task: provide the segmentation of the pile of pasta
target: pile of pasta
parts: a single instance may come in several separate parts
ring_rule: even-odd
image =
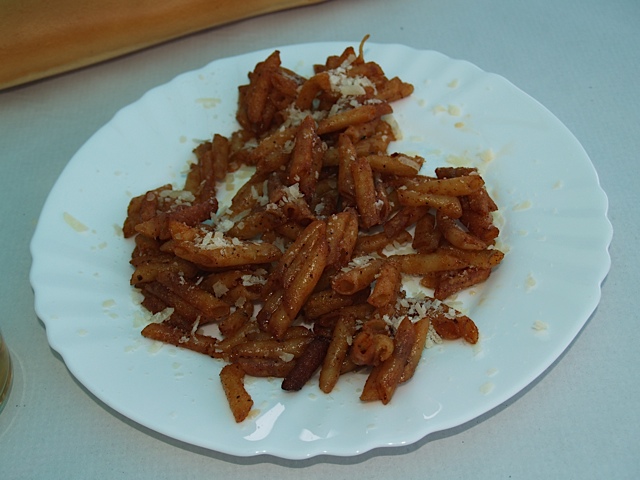
[[[497,207],[488,194],[482,178],[474,168],[438,167],[432,177],[420,174],[425,159],[388,150],[396,135],[391,119],[392,103],[411,95],[414,86],[396,77],[389,79],[377,63],[364,60],[364,39],[357,52],[352,46],[314,66],[314,74],[307,79],[282,66],[278,50],[258,64],[238,91],[237,131],[228,136],[217,134],[197,147],[182,190],[165,185],[131,199],[123,229],[125,237],[134,238],[131,284],[143,294],[142,305],[155,319],[141,330],[145,337],[192,350],[226,362],[219,376],[236,422],[245,420],[254,403],[244,384],[245,376],[282,378],[282,390],[298,391],[319,372],[319,389],[330,393],[343,373],[364,371],[361,400],[388,403],[399,385],[411,379],[429,338],[478,342],[478,329],[470,318],[443,302],[454,294],[486,280],[504,256],[494,245],[499,232],[492,219]],[[240,169],[248,169],[252,176],[237,191],[228,205],[220,207],[217,193],[227,176]],[[407,276],[415,277],[430,295],[408,296],[402,283]]]

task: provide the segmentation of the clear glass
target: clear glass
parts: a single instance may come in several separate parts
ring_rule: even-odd
[[[0,412],[2,411],[8,398],[12,380],[12,367],[11,360],[8,348],[0,330]]]

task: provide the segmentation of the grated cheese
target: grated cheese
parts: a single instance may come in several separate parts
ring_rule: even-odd
[[[427,335],[427,340],[425,344],[425,348],[430,348],[436,345],[442,344],[443,342],[442,338],[439,336],[432,324],[430,324],[429,327]]]
[[[152,315],[148,319],[150,323],[161,323],[170,318],[174,311],[174,308],[170,307],[168,307],[163,310]]]
[[[293,127],[299,126],[302,122],[307,116],[311,116],[317,122],[327,118],[328,115],[326,111],[321,111],[301,110],[296,107],[292,103],[287,109],[285,113],[286,117],[285,122],[281,125],[280,130],[284,130],[288,128]],[[291,145],[292,150],[294,145]]]
[[[212,250],[220,248],[232,246],[233,245],[224,235],[221,231],[216,231],[214,232],[207,232],[204,237],[196,238],[195,244],[202,249],[208,250]]]
[[[252,198],[256,201],[259,206],[266,206],[269,202],[268,195],[268,191],[267,180],[264,180],[262,188],[262,194],[259,193],[254,184],[251,188],[251,194]]]
[[[360,96],[366,94],[366,87],[372,88],[375,93],[376,89],[375,86],[369,78],[360,75],[354,76],[349,76],[348,71],[353,60],[347,59],[342,65],[328,72],[330,84],[332,91],[345,97],[354,96]]]
[[[547,323],[540,320],[536,320],[532,325],[532,329],[533,329],[539,332],[548,330],[548,325]]]
[[[361,267],[366,265],[372,261],[376,260],[378,257],[371,255],[364,255],[352,258],[350,262],[340,270],[344,272],[347,272],[353,269]]]
[[[284,352],[279,355],[279,358],[284,362],[288,362],[294,359],[294,355],[291,353]]]
[[[215,297],[219,298],[225,295],[229,290],[227,286],[223,283],[221,281],[217,281],[212,287]]]
[[[177,204],[181,204],[190,205],[196,200],[194,195],[190,191],[180,190],[166,189],[159,192],[159,198],[164,201],[172,201]]]
[[[256,271],[254,276],[249,274],[241,276],[242,284],[248,287],[258,285],[262,285],[266,284],[266,278],[263,276],[267,274],[267,270],[260,269]]]
[[[279,205],[283,205],[288,203],[292,203],[296,201],[304,198],[304,194],[300,191],[299,187],[299,183],[295,183],[290,186],[284,188],[284,195],[280,201],[279,200]]]

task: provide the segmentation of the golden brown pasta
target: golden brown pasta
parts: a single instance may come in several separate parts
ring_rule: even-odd
[[[400,324],[394,338],[394,348],[392,356],[380,365],[380,369],[376,376],[378,395],[383,404],[389,403],[400,381],[406,365],[410,357],[412,349],[416,339],[416,334],[414,324],[406,317]]]
[[[384,263],[384,260],[371,257],[360,257],[357,259],[358,263],[352,268],[347,267],[335,275],[332,282],[332,287],[335,291],[344,295],[350,295],[369,287],[376,277],[380,269]]]
[[[342,366],[348,355],[350,344],[357,327],[355,317],[351,315],[343,315],[337,321],[332,333],[331,342],[328,347],[326,355],[324,358],[319,379],[319,387],[323,392],[328,393],[332,391],[336,384],[341,373]]]
[[[434,177],[424,175],[424,158],[388,150],[397,135],[387,116],[393,112],[391,102],[412,94],[413,86],[396,77],[389,79],[380,65],[364,60],[363,42],[357,52],[352,46],[314,66],[314,74],[306,79],[281,65],[280,53],[275,51],[248,73],[248,84],[239,86],[236,116],[240,128],[227,137],[217,133],[196,147],[182,190],[167,184],[130,199],[123,228],[125,238],[135,238],[130,283],[143,294],[142,306],[155,317],[141,335],[225,361],[219,378],[236,422],[247,419],[254,403],[244,386],[245,376],[282,378],[282,390],[300,391],[319,370],[318,385],[323,393],[333,392],[342,374],[363,371],[362,401],[390,402],[400,384],[413,378],[429,337],[477,343],[480,334],[474,321],[441,301],[460,291],[485,281],[505,257],[495,246],[499,231],[492,221],[496,207],[476,169],[464,167],[436,168]],[[235,191],[227,206],[218,205],[218,187],[232,172],[246,168],[249,179]],[[410,298],[403,287],[404,276],[414,276],[434,294]]]
[[[223,367],[220,373],[220,377],[223,388],[232,412],[236,422],[241,422],[246,419],[250,412],[253,405],[253,401],[244,386],[245,371],[237,364],[232,363]]]
[[[395,305],[398,296],[400,292],[402,278],[400,269],[395,261],[387,261],[381,267],[374,286],[370,295],[367,300],[368,303],[378,308],[382,308],[388,305]]]

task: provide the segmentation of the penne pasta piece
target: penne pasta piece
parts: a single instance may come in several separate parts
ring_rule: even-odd
[[[373,174],[371,167],[365,157],[358,157],[350,166],[351,174],[353,178],[354,186],[355,201],[362,226],[366,229],[381,223],[379,206]]]
[[[219,376],[232,413],[236,422],[239,423],[246,419],[250,412],[253,405],[253,401],[244,386],[244,381],[245,373],[239,365],[231,363],[224,366],[221,371]]]
[[[381,268],[371,293],[367,300],[368,303],[378,308],[381,308],[390,305],[395,305],[401,286],[402,279],[400,269],[395,261],[391,260],[384,263]]]
[[[379,154],[369,155],[365,158],[370,163],[372,170],[385,175],[392,175],[405,177],[415,177],[418,173],[424,162],[423,157],[411,156],[398,153],[388,155]]]
[[[293,391],[297,391],[301,389],[322,364],[329,346],[329,340],[324,337],[315,337],[307,346],[305,350],[295,363],[288,375],[283,379],[282,386],[282,390]]]
[[[328,393],[332,391],[336,384],[341,374],[341,370],[348,353],[349,348],[356,330],[356,318],[350,315],[343,315],[338,320],[333,331],[331,340],[324,358],[319,379],[319,387],[323,392]]]
[[[384,259],[361,257],[356,260],[365,262],[359,265],[351,266],[346,267],[334,276],[332,282],[332,288],[337,292],[344,295],[351,295],[364,289],[369,287],[376,277],[384,262]]]
[[[416,334],[413,323],[406,317],[400,324],[394,338],[394,348],[392,356],[380,365],[380,369],[376,380],[379,397],[383,404],[388,404],[391,400],[400,381],[406,365],[410,357],[416,338]]]
[[[410,275],[422,275],[437,272],[461,269],[465,267],[467,263],[453,255],[442,252],[420,254],[422,253],[403,255],[394,255],[388,258],[396,261],[402,273]]]
[[[450,218],[459,218],[462,214],[462,207],[459,198],[454,196],[432,194],[419,192],[405,188],[401,188],[397,190],[398,200],[401,205],[411,207],[419,207],[426,206],[441,211]]]

